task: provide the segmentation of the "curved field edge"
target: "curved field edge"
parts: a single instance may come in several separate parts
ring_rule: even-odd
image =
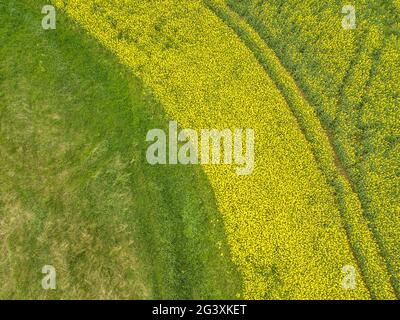
[[[320,118],[327,131],[338,158],[344,165],[346,177],[360,202],[364,218],[373,235],[390,276],[391,285],[399,298],[399,264],[397,259],[399,251],[398,240],[400,235],[399,231],[398,182],[399,163],[396,153],[396,143],[399,133],[399,126],[396,122],[396,97],[399,93],[396,87],[400,66],[398,62],[400,41],[398,29],[399,23],[395,17],[399,12],[394,10],[391,1],[383,4],[362,1],[356,4],[357,16],[357,29],[345,32],[341,31],[332,40],[325,35],[340,27],[339,6],[321,3],[304,10],[304,6],[288,14],[288,6],[295,5],[287,3],[280,8],[277,0],[265,6],[255,3],[242,4],[232,1],[227,1],[230,8],[239,14],[253,29],[257,30],[262,40],[273,48],[287,69],[291,71]],[[331,61],[325,69],[321,67],[320,79],[325,74],[331,74],[333,69],[338,74],[345,70],[343,81],[339,79],[338,92],[333,100],[336,111],[332,113],[328,102],[321,99],[315,99],[315,95],[327,96],[332,93],[333,86],[330,82],[318,90],[314,87],[321,79],[316,80],[303,71],[298,72],[300,63],[305,65],[305,70],[312,68],[317,69],[314,57],[307,56],[305,52],[319,53],[318,59]],[[281,11],[289,26],[301,34],[300,43],[293,44],[293,37],[282,37],[286,30],[280,30],[278,25],[271,20],[271,12],[278,16]],[[342,55],[349,64],[337,62],[336,55]],[[310,30],[311,25],[320,35],[314,37]],[[304,30],[299,28],[300,21],[304,21],[305,26]],[[303,43],[309,43],[305,51]],[[276,21],[283,21],[280,16]],[[354,53],[349,54],[354,46]],[[334,26],[329,29],[329,23]]]
[[[1,48],[0,77],[0,195],[0,238],[1,242],[0,271],[0,297],[7,299],[233,299],[241,296],[241,278],[231,261],[221,220],[210,185],[200,167],[177,166],[153,168],[146,163],[144,139],[148,130],[154,128],[165,128],[168,120],[164,115],[162,108],[142,83],[117,61],[115,57],[89,37],[72,21],[61,12],[57,13],[57,31],[43,31],[40,25],[43,1],[7,1],[0,4],[2,24],[0,30]],[[44,276],[41,272],[43,265],[54,265],[57,273],[57,290],[42,290],[41,281]]]
[[[205,4],[218,16],[230,26],[250,49],[274,81],[282,93],[295,116],[304,135],[312,147],[315,158],[328,183],[335,189],[339,208],[351,247],[372,297],[378,299],[395,298],[394,291],[391,282],[390,274],[386,267],[385,261],[376,242],[374,235],[368,228],[368,222],[364,217],[362,207],[358,195],[353,189],[346,172],[337,155],[329,135],[323,127],[315,111],[305,98],[295,81],[281,63],[272,49],[269,48],[255,30],[225,4],[225,1],[204,0]]]
[[[194,128],[233,126],[238,123],[240,127],[254,125],[253,121],[261,119],[276,131],[275,121],[291,134],[278,131],[273,135],[260,125],[256,128],[266,140],[272,139],[281,143],[280,135],[296,135],[297,150],[292,152],[305,158],[303,164],[308,180],[298,176],[301,170],[295,170],[297,179],[307,185],[323,180],[308,148],[303,149],[306,141],[299,132],[292,130],[297,126],[288,112],[280,108],[286,104],[282,97],[276,96],[275,86],[266,76],[264,71],[250,57],[252,53],[246,51],[232,33],[203,9],[198,2],[193,2],[182,12],[179,5],[172,1],[160,3],[152,6],[139,2],[134,10],[125,10],[124,5],[128,6],[128,1],[119,1],[115,5],[102,3],[94,8],[91,3],[67,3],[66,10],[91,33],[119,56],[122,62],[130,66],[152,88],[169,112],[184,125]],[[346,246],[345,230],[336,229],[341,223],[339,214],[329,195],[322,203],[322,190],[331,190],[324,185],[321,190],[306,188],[302,198],[313,197],[320,209],[308,203],[305,210],[299,206],[287,207],[283,211],[277,210],[282,203],[260,201],[259,196],[271,199],[274,194],[290,204],[300,189],[289,189],[285,194],[278,181],[288,181],[282,176],[284,169],[267,175],[276,191],[261,182],[262,175],[239,180],[230,170],[206,167],[206,171],[214,188],[224,219],[231,245],[234,259],[244,275],[248,297],[304,297],[309,298],[351,296],[365,297],[365,292],[346,292],[340,288],[340,270],[344,259],[352,263],[351,253]],[[234,74],[241,77],[241,87],[248,82],[242,77],[250,71],[260,81],[265,81],[264,85],[256,84],[261,93],[251,91],[255,97],[251,97],[252,106],[241,97],[230,97],[235,88],[239,93],[244,90],[234,86],[231,90],[219,91],[208,97],[208,104],[214,103],[215,110],[210,110],[203,104],[201,92],[210,92],[212,87],[205,87],[215,74],[220,80],[227,76],[225,68],[231,68],[227,60],[239,61],[239,56],[249,64],[244,71]],[[207,78],[200,66],[205,65],[212,71],[215,65],[202,64],[208,53],[194,51],[200,39],[204,41],[202,50],[214,50],[213,59],[217,59],[220,74],[207,72]],[[257,99],[265,100],[267,96],[278,105],[278,109],[271,108],[272,116],[264,113],[261,117],[258,113],[265,104],[258,105]],[[279,168],[272,155],[268,158],[264,150],[263,158],[258,160],[259,172],[266,174],[266,163]],[[165,26],[175,14],[180,15],[175,22],[181,29],[174,29],[181,38],[172,38]],[[135,37],[137,31],[133,15],[136,11],[142,13],[136,18],[145,25],[142,39]],[[254,209],[237,197],[245,197],[252,194],[256,197]],[[254,118],[245,117],[239,113],[240,103],[245,104]],[[196,19],[190,39],[183,39],[192,19]],[[228,47],[238,50],[224,58],[218,54]],[[199,37],[200,26],[210,34],[210,38]],[[312,271],[303,269],[305,254],[308,258],[308,268],[313,264]],[[187,52],[188,58],[179,49],[189,50],[184,41],[189,41],[192,51]],[[307,243],[313,237],[314,255],[308,255],[311,243]],[[228,101],[233,111],[230,116],[224,109]],[[322,220],[333,228],[321,230]],[[245,90],[255,85],[254,80],[249,80]],[[211,28],[202,21],[203,16],[215,28]],[[333,247],[332,239],[337,236],[341,239]],[[210,41],[215,36],[219,42],[219,47]],[[292,159],[289,153],[290,162],[299,164],[299,158]],[[328,206],[331,212],[329,218],[324,216]],[[313,228],[310,228],[309,214],[313,217]],[[290,143],[280,150],[295,147]],[[284,250],[278,250],[284,238]],[[196,109],[187,107],[200,102]],[[263,92],[266,88],[272,91],[273,95]],[[177,83],[178,79],[186,79],[186,83]],[[197,71],[197,80],[190,77]],[[293,167],[284,167],[292,174]],[[160,22],[152,25],[158,16]],[[163,27],[167,35],[159,32]],[[158,37],[158,41],[154,43],[152,37]],[[319,241],[320,250],[314,247]],[[219,125],[215,125],[214,119],[219,120]],[[165,46],[162,51],[158,51],[161,45]],[[63,7],[66,3],[56,2]],[[304,235],[304,229],[311,233]],[[169,56],[169,50],[175,52]],[[289,255],[282,259],[282,254]],[[300,278],[294,273],[301,273]],[[223,101],[221,97],[231,100]],[[308,172],[310,164],[313,169]],[[189,58],[191,65],[186,64]],[[213,95],[219,96],[216,101]],[[262,251],[265,258],[260,257]]]

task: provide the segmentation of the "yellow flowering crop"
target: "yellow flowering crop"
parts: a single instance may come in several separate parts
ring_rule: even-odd
[[[215,193],[218,205],[223,217],[233,258],[244,279],[244,298],[333,299],[370,298],[371,291],[382,298],[394,298],[385,268],[361,213],[360,203],[344,177],[338,173],[328,138],[324,133],[314,111],[301,96],[292,79],[269,49],[259,43],[261,51],[271,69],[267,71],[241,37],[201,1],[158,0],[154,1],[133,0],[54,0],[53,2],[83,26],[105,46],[111,50],[151,88],[171,118],[176,119],[182,128],[253,128],[255,132],[255,170],[250,176],[236,176],[234,166],[203,166]],[[356,267],[358,283],[356,290],[343,290],[342,285],[342,268],[345,264]],[[332,183],[337,183],[343,197],[338,201]],[[357,256],[367,257],[366,265],[359,267]],[[251,38],[257,43],[257,35],[248,29]],[[277,76],[281,77],[280,83],[273,79]]]
[[[354,191],[361,201],[362,209],[360,213],[371,232],[387,271],[390,275],[391,284],[399,298],[400,292],[400,265],[398,257],[400,253],[399,239],[400,221],[399,201],[400,167],[398,147],[399,135],[398,107],[400,62],[399,13],[399,2],[395,0],[380,2],[364,0],[334,2],[327,0],[308,0],[300,2],[295,0],[261,2],[254,0],[244,2],[232,0],[226,0],[231,8],[256,29],[263,39],[277,54],[285,66],[295,77],[304,94],[318,113],[329,133],[338,155]],[[355,12],[355,29],[347,30],[341,24],[344,15],[341,8],[346,5],[351,5]],[[375,290],[380,291],[378,284]]]

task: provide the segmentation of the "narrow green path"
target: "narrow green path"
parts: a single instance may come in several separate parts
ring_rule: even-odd
[[[45,2],[29,0],[21,1],[8,0],[0,4],[0,43],[0,198],[0,298],[55,299],[121,298],[126,299],[156,298],[203,299],[238,298],[241,292],[241,279],[231,262],[223,227],[211,187],[200,167],[170,166],[150,167],[145,161],[145,137],[148,130],[154,128],[166,128],[168,121],[163,114],[162,108],[141,83],[106,50],[61,13],[57,13],[57,30],[45,31],[41,29],[41,9]],[[57,272],[57,290],[47,292],[41,288],[41,270],[44,265],[53,265]]]

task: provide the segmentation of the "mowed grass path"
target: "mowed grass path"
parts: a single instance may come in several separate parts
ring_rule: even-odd
[[[0,298],[64,298],[238,298],[241,291],[241,279],[230,260],[223,227],[208,180],[199,167],[170,166],[152,167],[145,163],[145,133],[152,128],[166,128],[168,118],[163,115],[162,108],[140,82],[109,53],[84,33],[60,12],[57,16],[57,30],[42,31],[40,11],[45,1],[18,1],[8,0],[0,4],[0,127]],[[47,292],[41,288],[41,270],[44,265],[53,265],[57,271],[57,290]]]

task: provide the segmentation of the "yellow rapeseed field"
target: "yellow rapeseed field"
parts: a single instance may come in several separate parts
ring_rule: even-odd
[[[314,113],[302,98],[283,68],[271,63],[282,76],[283,82],[278,84],[272,79],[250,49],[233,30],[200,1],[158,0],[153,1],[141,0],[53,0],[54,4],[65,11],[105,46],[111,50],[144,81],[157,97],[170,117],[177,120],[180,126],[197,129],[208,128],[253,128],[255,132],[255,168],[250,176],[236,176],[234,166],[203,166],[215,193],[218,205],[223,217],[233,259],[244,279],[244,299],[369,299],[372,294],[381,298],[394,298],[393,292],[380,256],[362,217],[359,201],[344,177],[338,173],[334,163],[334,155]],[[357,286],[355,290],[342,289],[342,267],[346,265],[353,265],[357,271]],[[295,112],[303,121],[303,125],[314,138],[309,142]],[[342,198],[338,200],[332,181],[342,190]],[[368,257],[368,261],[360,266],[359,256]],[[316,147],[321,154],[316,155]],[[345,231],[350,226],[350,233]]]
[[[271,47],[302,89],[306,98],[318,114],[331,138],[339,160],[352,187],[361,202],[363,219],[369,228],[383,260],[398,298],[400,297],[399,230],[399,198],[400,165],[398,148],[399,134],[398,107],[400,63],[399,2],[394,0],[386,1],[370,1],[366,0],[333,2],[329,0],[287,0],[259,1],[255,0],[245,1],[226,0],[230,8],[240,15],[240,19],[252,25],[260,35],[263,41]],[[341,21],[345,15],[340,11],[344,5],[352,5],[355,12],[356,29],[349,29],[342,28]],[[368,243],[359,239],[355,243]],[[366,270],[371,270],[371,266],[367,266]],[[379,284],[375,289],[380,291]]]

